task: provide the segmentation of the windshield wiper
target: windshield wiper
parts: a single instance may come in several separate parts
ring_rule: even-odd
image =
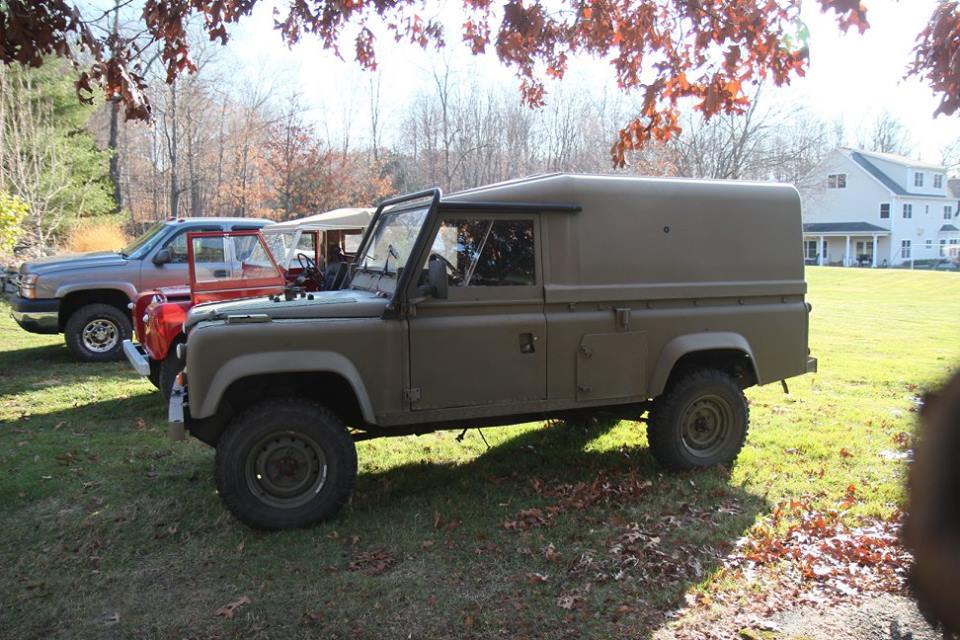
[[[388,244],[387,249],[387,256],[384,262],[383,270],[382,271],[382,275],[386,275],[388,271],[389,260],[391,256],[397,260],[401,259],[399,254],[392,244]]]

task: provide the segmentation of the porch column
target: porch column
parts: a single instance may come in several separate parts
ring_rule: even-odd
[[[844,262],[844,266],[846,267],[850,266],[850,237],[848,234],[845,238],[845,247]]]
[[[824,266],[824,254],[825,250],[824,243],[824,236],[820,235],[818,238],[818,262],[819,266]]]
[[[872,267],[875,268],[877,267],[877,254],[879,249],[878,244],[878,235],[873,235],[873,242],[872,263]]]

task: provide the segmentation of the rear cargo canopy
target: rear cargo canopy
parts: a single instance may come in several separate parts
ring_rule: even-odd
[[[709,285],[731,285],[731,295],[752,293],[801,294],[805,292],[801,243],[801,206],[798,191],[790,185],[608,176],[556,175],[502,184],[450,196],[450,200],[561,203],[580,205],[580,213],[544,215],[548,275],[547,297],[566,299],[569,288],[643,287],[630,295],[654,296],[659,289],[677,295],[701,295],[697,290]]]

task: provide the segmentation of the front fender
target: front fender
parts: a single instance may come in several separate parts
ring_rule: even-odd
[[[353,363],[341,354],[336,352],[312,350],[302,351],[270,351],[245,354],[226,361],[215,373],[197,408],[191,401],[190,410],[191,418],[203,419],[214,415],[224,394],[231,384],[241,379],[260,374],[266,371],[273,373],[293,373],[298,372],[331,373],[341,375],[350,385],[357,398],[364,420],[371,424],[376,423],[373,407],[361,376]],[[188,372],[190,368],[191,353],[188,348]]]
[[[670,374],[675,364],[683,357],[691,353],[715,350],[734,350],[742,352],[748,356],[754,368],[754,372],[759,380],[759,372],[752,348],[746,338],[740,334],[732,332],[705,332],[683,335],[675,338],[666,344],[658,357],[651,381],[650,392],[651,397],[656,397],[663,392]]]

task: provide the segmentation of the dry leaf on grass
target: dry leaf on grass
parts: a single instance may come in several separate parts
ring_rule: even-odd
[[[386,571],[396,563],[395,559],[383,549],[378,549],[365,552],[360,552],[354,555],[347,567],[349,571],[361,572],[369,576],[375,576],[380,575]]]
[[[253,601],[247,596],[243,596],[236,601],[228,604],[216,610],[215,615],[221,617],[228,619],[232,619],[239,608],[244,605],[249,604]]]

